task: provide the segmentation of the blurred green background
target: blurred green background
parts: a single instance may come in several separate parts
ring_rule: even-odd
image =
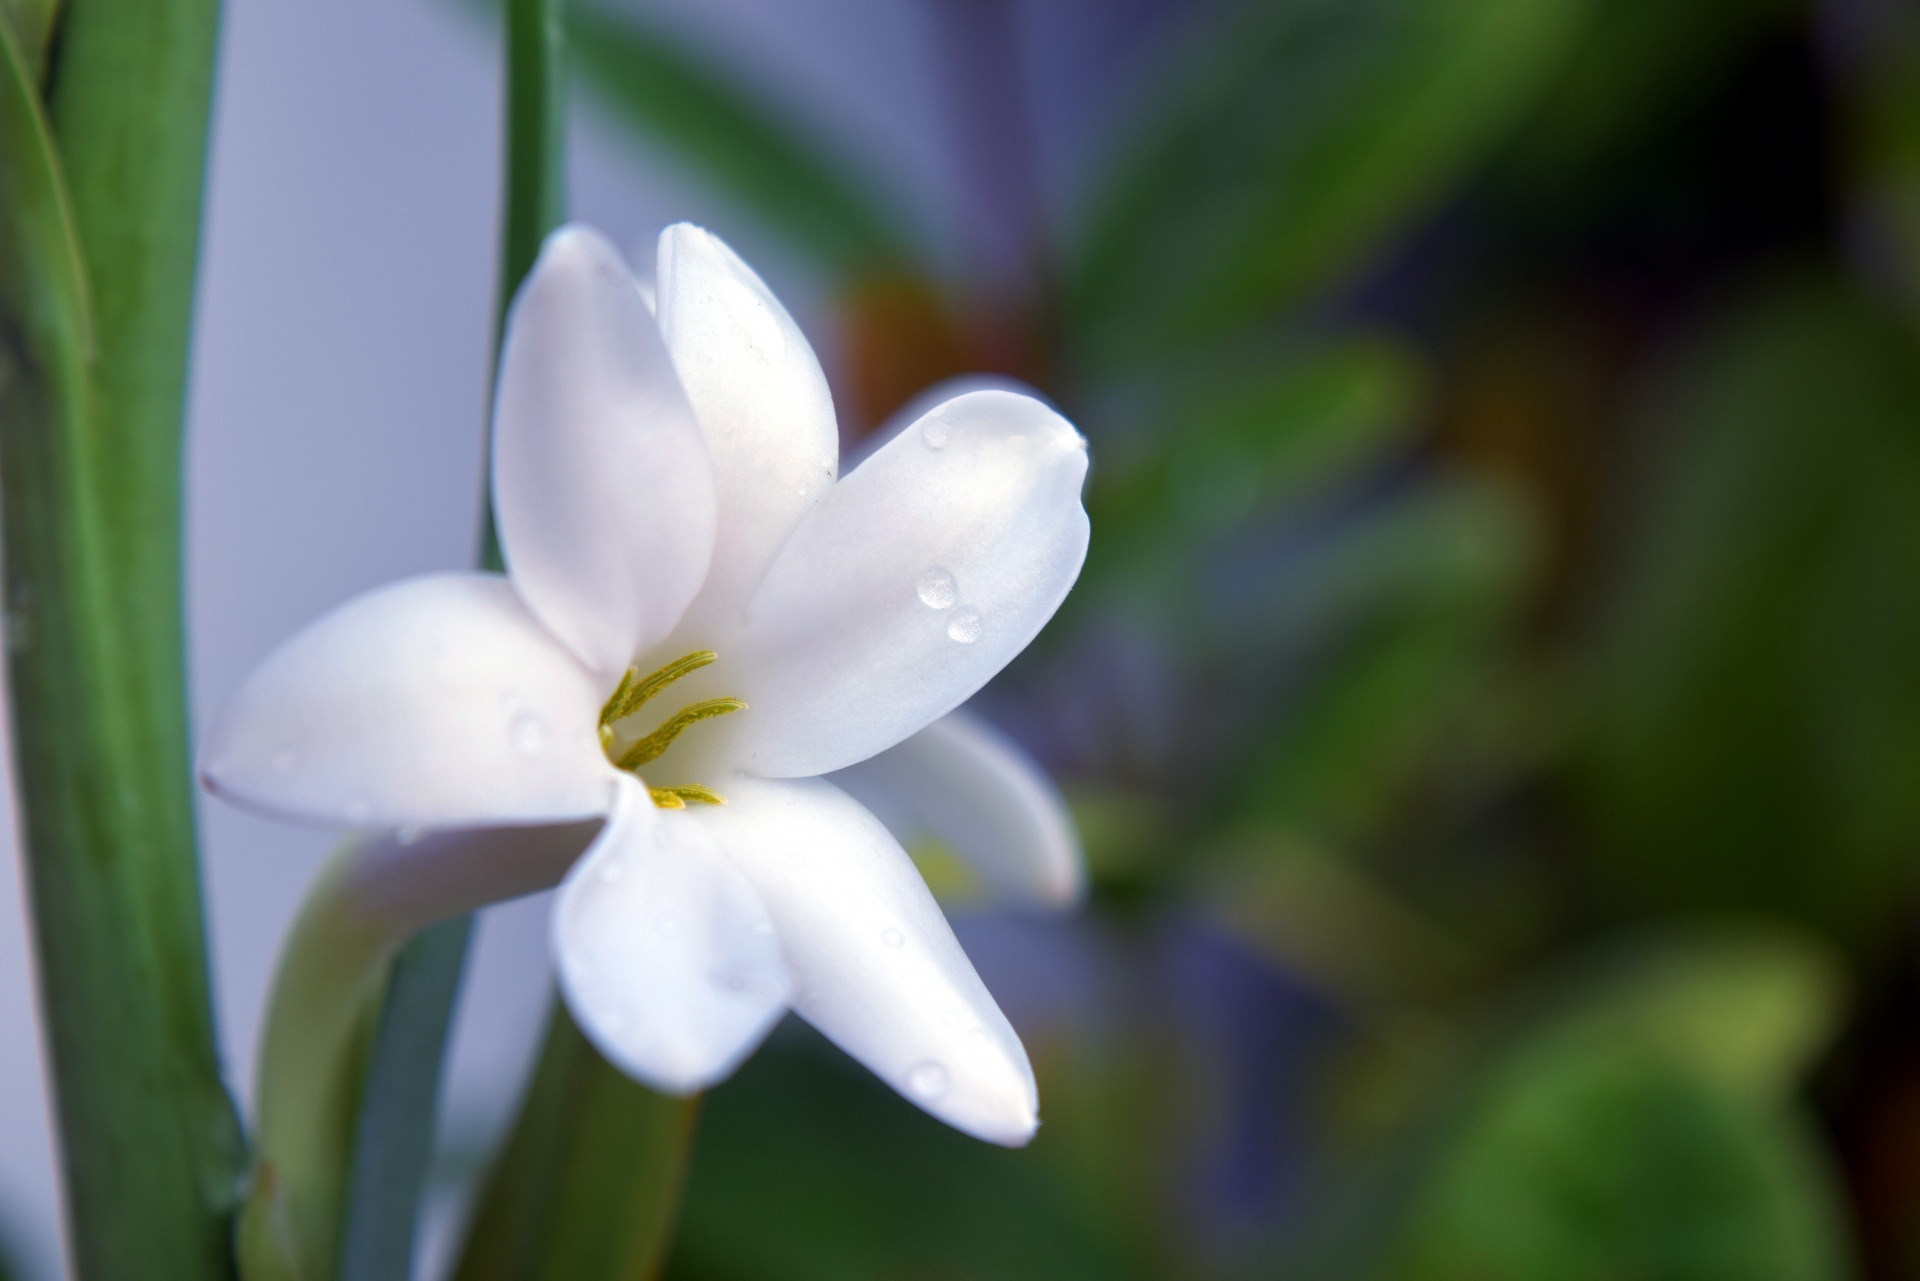
[[[1047,211],[1026,96],[1049,51],[1022,46],[1021,0],[940,0],[930,74],[946,84],[959,183],[992,196],[953,256],[821,133],[635,7],[599,1],[576,11],[576,81],[586,100],[832,281],[836,388],[850,444],[941,378],[986,369],[1032,381],[1091,438],[1093,550],[1082,584],[1040,643],[976,703],[1050,766],[1075,803],[1094,873],[1087,911],[1058,922],[955,909],[967,945],[1030,1045],[1046,1124],[1030,1150],[1007,1154],[943,1130],[804,1030],[790,1028],[706,1103],[670,1276],[681,1281],[1297,1277],[1405,1281],[1787,1281],[1920,1277],[1920,994],[1914,885],[1920,861],[1920,5],[1894,0],[1256,0],[1160,7],[1150,68],[1064,216]]]

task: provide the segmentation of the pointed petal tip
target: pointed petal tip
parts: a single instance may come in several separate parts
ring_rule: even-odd
[[[595,264],[613,261],[625,267],[625,260],[610,240],[596,228],[582,223],[566,223],[549,232],[543,242],[540,256],[541,264],[565,265],[570,263]]]
[[[1037,1114],[1029,1111],[1016,1118],[1010,1118],[1010,1123],[1004,1128],[991,1133],[981,1133],[977,1136],[983,1140],[1008,1149],[1019,1149],[1027,1147],[1037,1135],[1040,1123]]]
[[[996,1064],[976,1062],[964,1066],[950,1087],[937,1095],[929,1095],[921,1086],[920,1073],[928,1068],[924,1063],[909,1072],[904,1081],[890,1082],[908,1099],[936,1118],[977,1139],[1013,1150],[1030,1144],[1039,1127],[1037,1092],[1031,1077],[1008,1059]]]

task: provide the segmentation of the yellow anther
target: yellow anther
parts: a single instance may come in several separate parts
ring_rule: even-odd
[[[748,706],[743,700],[728,697],[709,700],[694,704],[677,713],[657,729],[632,745],[616,764],[620,769],[633,771],[660,757],[687,728],[701,721],[744,709]]]
[[[650,787],[649,791],[656,806],[669,809],[684,809],[688,802],[711,805],[722,805],[726,803],[724,797],[706,788],[696,785],[677,785],[668,787]]]
[[[604,705],[600,717],[602,730],[636,711],[662,689],[681,678],[716,661],[716,652],[709,650],[691,652],[642,678],[636,666],[629,668],[614,692]]]

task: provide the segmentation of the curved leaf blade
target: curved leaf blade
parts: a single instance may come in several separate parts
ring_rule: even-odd
[[[1097,364],[1117,364],[1158,344],[1202,339],[1342,278],[1414,218],[1427,214],[1502,139],[1546,85],[1575,33],[1586,0],[1288,0],[1280,4],[1242,6],[1185,69],[1140,146],[1122,159],[1115,179],[1090,214],[1085,247],[1071,280],[1071,314],[1088,332],[1088,356]]]
[[[573,7],[570,23],[575,65],[583,83],[623,125],[658,144],[820,265],[840,273],[872,272],[912,257],[897,219],[817,145],[692,50],[630,16],[588,3]]]

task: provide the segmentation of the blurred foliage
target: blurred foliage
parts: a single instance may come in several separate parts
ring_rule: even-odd
[[[853,158],[641,9],[599,0],[583,13],[582,81],[602,107],[678,157],[836,284],[842,401],[869,427],[943,375],[982,366],[1036,379],[1091,437],[1093,549],[1081,585],[1042,643],[981,699],[1062,778],[1088,846],[1095,898],[1081,921],[972,947],[1033,1050],[1048,1123],[1030,1152],[1002,1153],[945,1132],[804,1033],[784,1034],[707,1105],[671,1277],[1377,1277],[1384,1281],[1920,1278],[1920,1034],[1915,882],[1920,813],[1920,16],[1911,0],[1189,0],[1119,111],[1065,212],[1006,209],[1038,247],[1018,288],[983,278],[879,198]],[[1056,49],[1014,51],[1048,75]]]
[[[1584,5],[1580,0],[1295,0],[1289,3],[1245,3],[1200,45],[1164,97],[1151,103],[1117,167],[1119,176],[1094,208],[1071,286],[1074,339],[1096,360],[1137,358],[1162,343],[1213,337],[1342,277],[1414,216],[1431,210],[1518,118],[1563,57]]]
[[[1664,905],[1732,903],[1806,917],[1863,946],[1876,946],[1901,922],[1920,838],[1920,556],[1920,360],[1911,331],[1839,288],[1818,280],[1789,282],[1736,305],[1684,362],[1659,428],[1673,455],[1648,502],[1608,650],[1597,677],[1589,804],[1609,872]]]
[[[1790,938],[1729,932],[1632,946],[1565,984],[1521,1030],[1470,1074],[1422,1171],[1382,1275],[1397,1278],[1750,1278],[1836,1278],[1848,1271],[1831,1177],[1800,1116],[1779,1106],[1834,1018],[1832,961]]]
[[[810,1031],[792,1026],[709,1099],[690,1177],[690,1195],[669,1271],[674,1278],[785,1281],[845,1281],[918,1276],[987,1281],[1091,1281],[1125,1275],[1125,1261],[1101,1235],[1039,1151],[1006,1154],[931,1121]]]

